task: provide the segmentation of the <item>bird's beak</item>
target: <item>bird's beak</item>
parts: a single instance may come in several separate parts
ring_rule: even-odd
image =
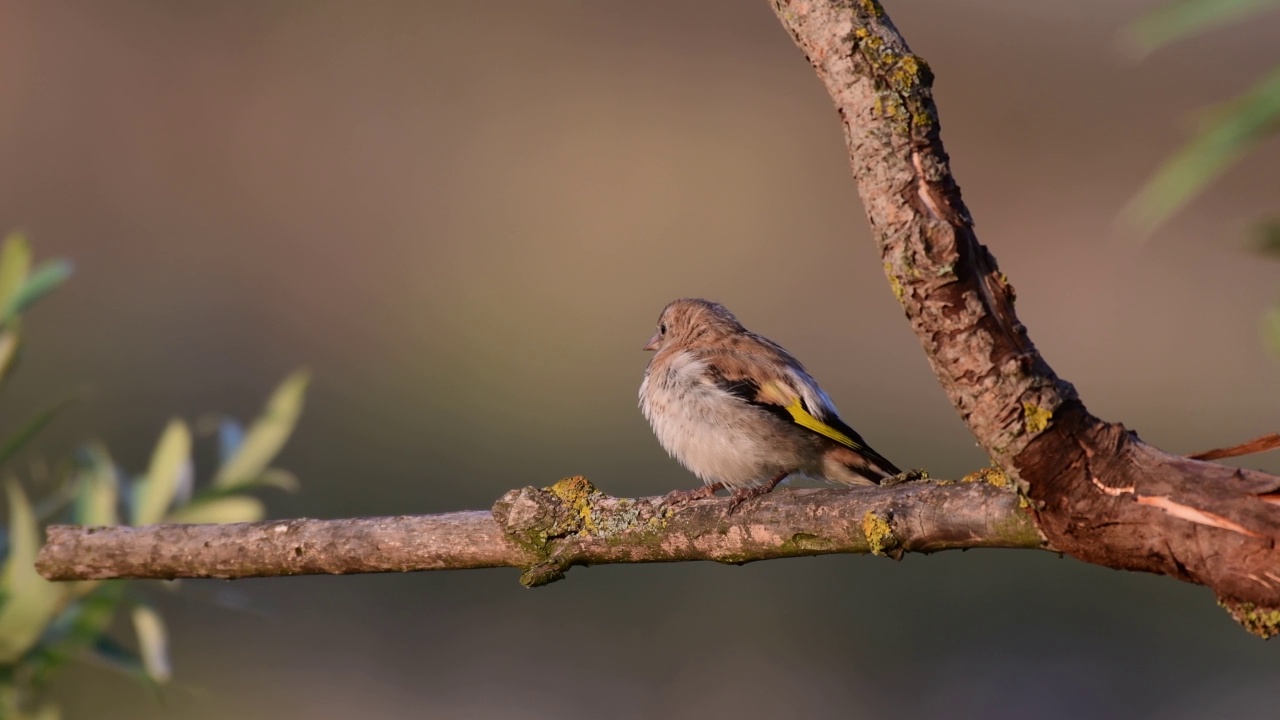
[[[649,340],[643,348],[646,351],[656,351],[661,337],[660,333],[656,332]]]

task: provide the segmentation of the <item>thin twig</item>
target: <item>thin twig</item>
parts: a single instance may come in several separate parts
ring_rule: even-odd
[[[1205,461],[1209,461],[1260,453],[1280,448],[1280,433],[1271,433],[1245,442],[1237,445],[1224,448],[1219,448],[1188,455],[1188,458]]]

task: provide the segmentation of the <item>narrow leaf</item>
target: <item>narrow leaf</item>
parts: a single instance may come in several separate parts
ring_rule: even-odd
[[[1143,53],[1148,53],[1179,39],[1236,21],[1279,4],[1280,0],[1182,0],[1159,6],[1131,25],[1128,34],[1130,41]]]
[[[135,630],[137,634],[142,662],[147,675],[158,683],[163,683],[170,679],[172,674],[168,651],[168,641],[167,632],[162,618],[153,608],[143,605],[134,606],[132,617]]]
[[[32,254],[29,243],[21,232],[11,232],[6,236],[3,246],[0,250],[0,309],[6,309],[10,307],[26,280],[31,268]],[[3,318],[7,319],[8,315],[6,311]]]
[[[244,428],[232,418],[224,418],[218,425],[219,459],[220,464],[225,464],[238,452],[244,442]]]
[[[10,305],[5,311],[4,318],[8,319],[23,312],[33,304],[63,284],[72,275],[72,266],[68,261],[58,260],[44,263],[37,267],[27,278],[11,301]]]
[[[63,595],[63,589],[39,576],[34,565],[40,542],[39,529],[27,496],[16,482],[10,481],[6,487],[10,512],[8,555],[0,576],[0,589],[6,599],[0,611],[0,664],[14,663],[33,646],[57,611]]]
[[[1276,358],[1280,358],[1280,306],[1272,306],[1263,315],[1261,323],[1261,334],[1264,343]]]
[[[124,595],[124,583],[120,581],[104,581],[91,592],[73,602],[55,618],[41,638],[33,652],[23,659],[24,665],[30,669],[37,684],[43,682],[51,671],[90,648],[107,630]]]
[[[16,324],[11,324],[10,326],[0,331],[0,381],[7,379],[14,366],[20,346],[20,331]]]
[[[1257,224],[1253,231],[1256,243],[1255,248],[1259,253],[1272,258],[1280,258],[1280,218],[1272,217]]]
[[[167,426],[156,447],[146,476],[135,485],[133,490],[132,525],[144,525],[156,523],[166,514],[186,475],[191,474],[191,434],[185,422],[180,419],[174,419]]]
[[[1129,203],[1121,215],[1127,225],[1144,239],[1235,162],[1253,145],[1277,128],[1280,123],[1280,67],[1276,69],[1242,97],[1233,101],[1221,115],[1218,120],[1192,140],[1161,166]]]
[[[22,427],[0,445],[0,465],[7,461],[20,451],[41,432],[65,409],[76,402],[80,398],[73,396],[64,399],[46,409],[32,418]]]
[[[86,657],[112,669],[116,670],[133,677],[151,682],[139,653],[123,645],[108,635],[102,635],[95,641],[86,653]]]
[[[305,392],[310,376],[304,371],[298,371],[286,378],[270,397],[263,412],[251,425],[237,451],[216,473],[213,483],[215,487],[235,487],[253,482],[263,473],[282,448],[293,431],[303,407]]]
[[[268,468],[261,474],[254,484],[266,487],[274,487],[289,493],[295,493],[299,491],[300,487],[300,482],[295,474],[280,468]]]
[[[81,453],[81,466],[77,473],[77,490],[73,511],[73,522],[80,525],[97,526],[114,525],[120,523],[118,514],[119,488],[116,467],[105,446],[93,443]]]
[[[265,518],[265,505],[257,498],[245,495],[228,495],[205,500],[199,500],[176,509],[165,518],[165,522],[186,524],[252,522]]]

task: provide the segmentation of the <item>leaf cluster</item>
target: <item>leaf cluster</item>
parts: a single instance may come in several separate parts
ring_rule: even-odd
[[[118,670],[158,690],[172,675],[165,622],[155,605],[127,581],[52,583],[39,576],[33,566],[41,541],[43,523],[55,520],[93,526],[127,524],[244,522],[263,519],[265,506],[252,492],[267,487],[297,490],[297,478],[272,464],[291,435],[302,411],[309,375],[301,370],[286,378],[270,396],[261,414],[245,427],[230,417],[212,418],[201,424],[216,439],[218,466],[208,484],[196,486],[191,426],[182,418],[173,418],[162,431],[144,473],[133,474],[118,466],[103,442],[88,443],[60,465],[54,491],[35,504],[7,466],[71,401],[57,402],[0,440],[0,472],[6,473],[7,521],[0,529],[4,542],[0,581],[0,718],[16,720],[57,720],[59,709],[40,695],[52,672],[74,659],[86,659]],[[22,313],[71,277],[70,264],[56,260],[33,266],[31,246],[21,233],[10,233],[0,247],[0,387],[9,382],[21,354]],[[133,637],[127,642],[119,639],[122,624]]]

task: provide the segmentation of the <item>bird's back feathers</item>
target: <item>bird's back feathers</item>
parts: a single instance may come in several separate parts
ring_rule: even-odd
[[[828,439],[866,458],[874,468],[888,475],[895,475],[901,472],[896,466],[869,446],[859,433],[841,419],[831,400],[798,360],[774,342],[746,331],[733,344],[735,348],[726,350],[707,348],[694,353],[705,361],[706,381],[752,405],[766,410],[785,420]]]

